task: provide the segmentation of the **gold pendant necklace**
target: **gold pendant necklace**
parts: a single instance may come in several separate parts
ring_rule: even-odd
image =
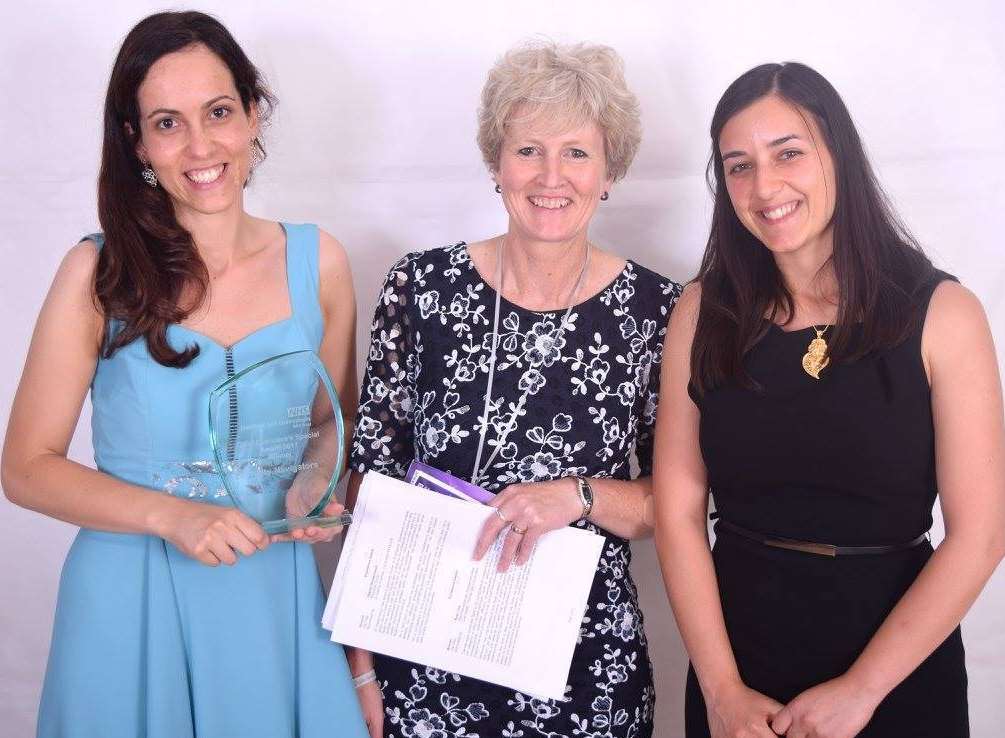
[[[807,351],[802,358],[802,366],[808,375],[816,379],[820,378],[820,373],[829,363],[829,358],[827,355],[828,346],[823,336],[829,326],[819,329],[814,324],[813,328],[816,334],[815,338],[811,340],[807,348]]]

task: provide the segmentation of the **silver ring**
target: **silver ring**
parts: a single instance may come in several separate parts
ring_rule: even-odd
[[[510,521],[505,518],[499,508],[495,508],[494,512],[499,518],[502,522],[508,525]]]

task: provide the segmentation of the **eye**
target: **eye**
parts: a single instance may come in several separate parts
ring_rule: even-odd
[[[218,120],[223,119],[229,116],[231,111],[228,107],[224,106],[220,106],[213,109],[210,114],[211,117]]]
[[[177,124],[174,118],[166,117],[159,120],[154,124],[157,129],[165,131],[173,129]]]
[[[796,149],[787,149],[782,151],[779,155],[780,159],[785,161],[797,158],[797,157],[802,156],[802,152]]]
[[[750,162],[739,162],[731,166],[728,170],[729,175],[735,175],[740,174],[747,170],[751,168]]]
[[[521,148],[516,151],[519,156],[527,157],[532,156],[536,151],[535,147],[531,146],[527,146]]]
[[[589,158],[589,156],[586,152],[581,149],[575,148],[571,148],[569,152],[570,157],[577,159],[582,159]]]

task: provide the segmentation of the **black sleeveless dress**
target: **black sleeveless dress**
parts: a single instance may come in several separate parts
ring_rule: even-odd
[[[912,540],[931,527],[936,488],[934,435],[929,387],[921,356],[921,329],[900,345],[853,362],[829,365],[817,381],[804,372],[800,363],[814,330],[784,331],[774,325],[746,358],[746,367],[762,391],[725,386],[699,396],[692,388],[691,395],[700,410],[700,444],[717,512],[723,520],[766,535],[849,546],[898,544]],[[806,689],[846,672],[932,555],[930,543],[888,554],[829,557],[769,547],[719,527],[713,555],[726,627],[744,684],[785,704]],[[859,738],[962,738],[968,735],[967,678],[959,628],[882,702]],[[705,706],[693,669],[688,672],[685,713],[687,738],[709,736]],[[937,283],[952,277],[940,272],[916,293],[919,304],[926,306]]]

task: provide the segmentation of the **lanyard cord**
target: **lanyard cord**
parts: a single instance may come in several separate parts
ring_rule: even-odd
[[[496,271],[496,289],[493,325],[493,334],[488,381],[481,423],[480,437],[470,483],[477,485],[481,477],[490,467],[505,443],[507,437],[514,427],[529,394],[529,387],[525,389],[518,402],[509,421],[503,430],[493,451],[482,468],[480,463],[488,431],[488,416],[490,410],[499,339],[499,321],[500,305],[503,282],[503,253],[506,242],[505,236],[497,250]],[[555,344],[563,337],[568,319],[575,304],[575,298],[583,284],[590,260],[591,252],[591,244],[587,240],[585,258],[571,295],[569,304],[560,322],[554,337]]]

